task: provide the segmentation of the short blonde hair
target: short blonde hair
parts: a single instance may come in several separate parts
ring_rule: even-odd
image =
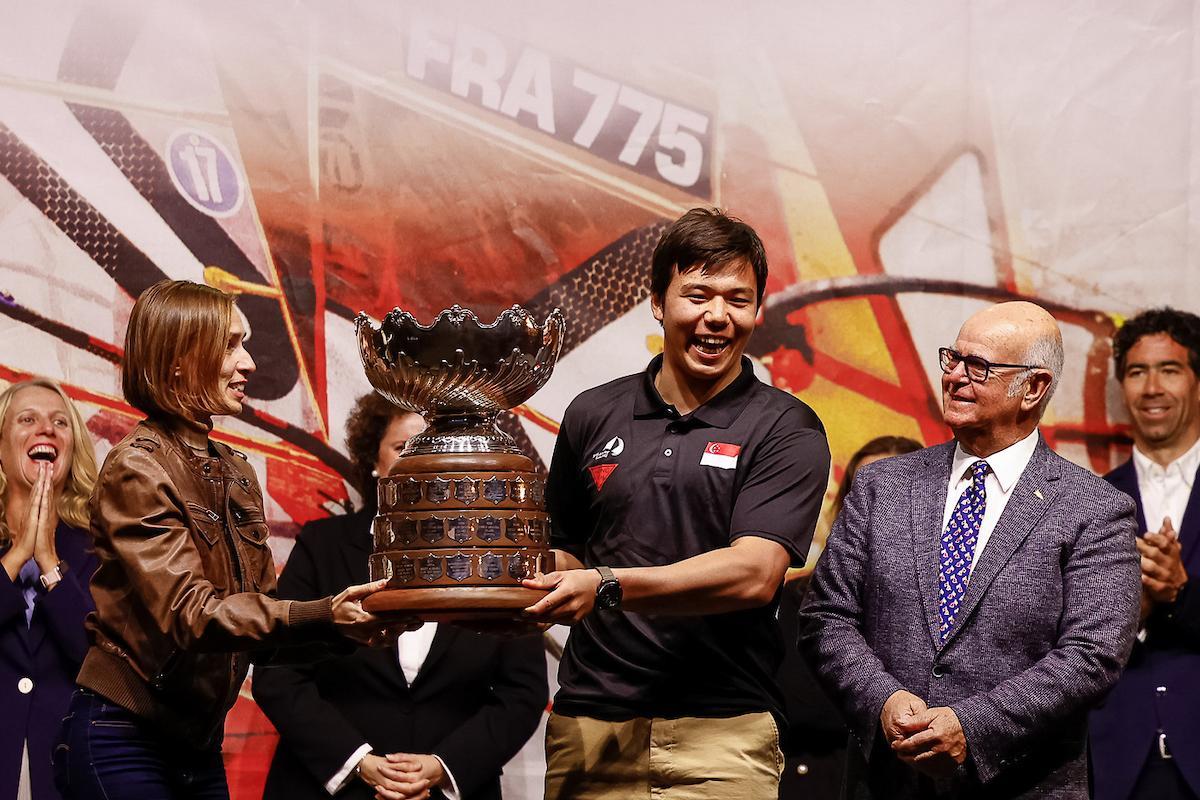
[[[133,406],[152,418],[177,418],[190,421],[228,411],[223,394],[217,385],[234,311],[234,297],[217,289],[195,282],[167,280],[154,284],[141,294],[132,309],[126,333],[124,359],[122,365],[122,387],[125,398]]]
[[[13,384],[0,393],[0,437],[4,430],[4,422],[14,397],[21,390],[32,387],[45,388],[58,394],[66,408],[73,439],[73,454],[61,495],[58,500],[57,507],[59,518],[74,527],[86,530],[89,526],[88,501],[97,480],[97,465],[93,445],[80,412],[57,382],[44,378],[34,378]],[[5,520],[5,499],[8,487],[6,474],[0,468],[0,524],[6,537],[10,536]]]

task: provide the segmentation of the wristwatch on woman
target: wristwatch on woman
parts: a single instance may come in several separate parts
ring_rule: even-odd
[[[39,580],[44,589],[48,591],[54,588],[62,579],[69,566],[65,561],[59,561],[51,570],[39,576]]]

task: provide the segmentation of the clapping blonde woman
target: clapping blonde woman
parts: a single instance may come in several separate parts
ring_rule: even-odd
[[[86,505],[96,479],[96,464],[92,446],[79,412],[57,383],[42,378],[14,384],[0,394],[0,617],[0,703],[8,723],[0,727],[0,796],[7,798],[58,798],[50,773],[51,748],[74,687],[74,679],[88,647],[83,620],[94,607],[87,585],[96,564],[90,543]]]

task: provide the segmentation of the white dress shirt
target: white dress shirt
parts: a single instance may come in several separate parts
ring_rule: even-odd
[[[411,686],[417,676],[427,657],[437,630],[437,622],[428,622],[414,631],[406,631],[397,638],[397,658],[407,683]],[[329,795],[334,795],[344,787],[353,776],[354,769],[365,755],[373,752],[369,743],[363,743],[347,760],[340,770],[326,782],[325,787]],[[441,757],[433,754],[437,758],[450,782],[450,787],[443,789],[443,793],[448,800],[460,800],[459,790],[454,777]]]
[[[980,527],[971,565],[973,571],[1017,483],[1029,462],[1038,442],[1039,432],[1035,429],[1031,434],[1006,448],[982,459],[966,452],[960,444],[956,446],[950,476],[942,528],[944,532],[961,496],[970,486],[972,481],[972,466],[979,461],[986,461],[990,468],[985,480],[986,502],[985,512]]]
[[[1164,468],[1133,447],[1133,459],[1145,522],[1151,533],[1159,531],[1165,517],[1170,517],[1174,530],[1178,531],[1189,500],[1197,470],[1200,465],[1200,439],[1189,450]]]

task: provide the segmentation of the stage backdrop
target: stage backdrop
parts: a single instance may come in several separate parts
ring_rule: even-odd
[[[355,397],[367,390],[350,321],[361,310],[378,317],[398,304],[424,320],[456,302],[489,317],[510,304],[565,311],[570,329],[554,379],[509,422],[546,461],[565,405],[580,390],[642,368],[662,343],[648,308],[649,255],[664,224],[692,206],[721,206],[756,226],[766,242],[772,271],[760,325],[749,348],[760,375],[813,405],[830,431],[837,480],[850,453],[876,434],[901,434],[932,444],[948,438],[938,412],[936,348],[952,341],[961,319],[987,302],[1026,297],[1045,304],[1064,325],[1068,368],[1042,431],[1059,453],[1101,472],[1128,447],[1107,338],[1123,317],[1152,304],[1197,308],[1200,295],[1198,20],[1190,0],[861,2],[282,2],[46,1],[4,4],[0,50],[0,380],[46,375],[62,381],[84,410],[102,457],[137,418],[120,397],[118,367],[128,311],[140,290],[165,277],[205,281],[240,294],[257,369],[243,416],[223,423],[218,436],[248,454],[266,489],[273,550],[282,565],[299,525],[358,502],[345,482],[344,419]],[[246,692],[230,719],[227,749],[235,798],[256,797],[275,740]],[[509,798],[539,798],[540,746],[535,742],[505,775]]]

